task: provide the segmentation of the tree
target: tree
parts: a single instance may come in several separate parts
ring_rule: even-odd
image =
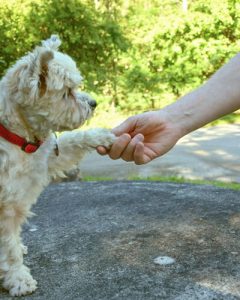
[[[106,107],[135,111],[140,111],[160,107],[203,83],[210,76],[228,59],[239,51],[239,33],[240,2],[235,0],[224,0],[220,1],[202,0],[189,1],[179,0],[134,0],[130,1],[118,0],[113,1],[107,0],[16,0],[12,1],[2,0],[0,4],[0,70],[1,74],[19,57],[53,33],[58,33],[63,41],[61,49],[73,57],[76,61],[85,78],[85,87],[88,91],[96,93]]]

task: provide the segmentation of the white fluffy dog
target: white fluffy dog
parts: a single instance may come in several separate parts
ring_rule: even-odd
[[[102,129],[96,129],[83,132],[79,131],[65,132],[57,138],[54,134],[55,131],[60,131],[76,129],[81,125],[91,116],[97,103],[85,93],[78,92],[77,88],[83,79],[74,62],[68,55],[56,51],[61,43],[57,36],[51,36],[50,40],[43,41],[41,46],[19,60],[6,74],[0,82],[0,269],[4,288],[8,289],[12,296],[19,296],[33,292],[36,288],[37,283],[32,277],[29,270],[23,263],[23,254],[27,253],[27,248],[22,245],[20,236],[21,226],[30,214],[30,208],[44,188],[50,183],[52,178],[63,175],[63,171],[67,171],[75,166],[83,156],[85,152],[99,145],[109,147],[115,138],[109,131]]]

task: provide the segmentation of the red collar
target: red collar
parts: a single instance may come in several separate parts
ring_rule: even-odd
[[[1,124],[0,125],[0,136],[9,142],[18,146],[25,152],[28,153],[33,153],[37,151],[37,150],[43,142],[38,140],[34,143],[28,142],[26,139],[19,136],[11,132],[7,129]]]

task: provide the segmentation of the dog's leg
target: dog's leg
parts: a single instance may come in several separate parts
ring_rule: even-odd
[[[9,292],[11,296],[19,296],[28,294],[34,291],[37,287],[37,283],[32,277],[29,270],[23,263],[23,254],[25,250],[22,245],[20,236],[21,228],[22,223],[24,222],[28,214],[28,210],[19,206],[15,204],[7,205],[2,205],[0,208],[0,232],[1,236],[0,243],[0,268],[3,275],[3,285]]]
[[[52,153],[49,158],[49,173],[50,177],[61,176],[61,172],[71,170],[81,160],[85,153],[94,149],[98,146],[101,145],[106,147],[110,147],[114,141],[116,137],[108,130],[99,128],[97,129],[92,129],[87,131],[83,131],[65,132],[59,137],[58,142],[59,152],[59,156],[56,156]]]

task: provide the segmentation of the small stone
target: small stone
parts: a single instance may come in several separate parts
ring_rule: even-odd
[[[30,232],[34,232],[38,230],[37,227],[33,227],[29,229]]]
[[[154,259],[154,263],[160,265],[169,265],[175,263],[175,259],[171,257],[167,256],[160,256]]]

